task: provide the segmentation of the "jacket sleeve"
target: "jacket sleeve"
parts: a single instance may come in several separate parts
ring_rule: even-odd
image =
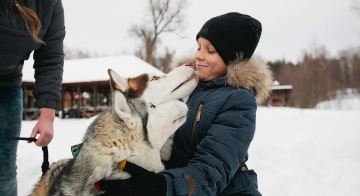
[[[58,103],[61,97],[62,80],[64,59],[63,42],[65,35],[64,16],[64,12],[61,0],[58,0],[55,5],[50,23],[43,38],[44,44],[38,49],[34,51],[35,86],[33,93],[37,101],[38,109],[43,107],[56,109]]]
[[[166,177],[167,183],[167,195],[215,195],[221,192],[228,184],[239,168],[244,159],[255,132],[255,121],[257,105],[254,96],[249,92],[245,90],[240,90],[229,97],[211,124],[206,136],[198,145],[194,158],[190,161],[186,167],[166,170],[161,173]]]

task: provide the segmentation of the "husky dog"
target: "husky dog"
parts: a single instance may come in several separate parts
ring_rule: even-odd
[[[181,98],[186,100],[197,84],[197,77],[193,68],[188,64],[183,66],[178,67],[168,74],[161,76],[143,74],[134,78],[123,78],[113,71],[108,69],[112,91],[112,103],[110,107],[96,118],[89,127],[84,137],[77,156],[72,159],[61,160],[52,164],[48,170],[35,187],[31,196],[54,196],[95,195],[101,193],[95,189],[94,184],[101,179],[125,179],[132,176],[116,167],[120,161],[125,160],[136,164],[150,171],[158,172],[164,169],[160,156],[160,150],[168,138],[186,121],[187,108],[186,103],[177,99]],[[167,154],[165,157],[169,157],[170,153],[169,150],[161,150]]]

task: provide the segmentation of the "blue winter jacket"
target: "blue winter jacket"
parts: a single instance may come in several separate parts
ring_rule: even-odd
[[[170,159],[166,164],[167,169],[161,173],[165,175],[167,183],[167,195],[261,195],[257,189],[257,182],[256,173],[252,170],[248,170],[245,163],[248,157],[247,151],[252,140],[255,132],[257,100],[262,100],[267,97],[272,83],[271,74],[266,65],[253,60],[228,65],[228,74],[224,77],[220,77],[208,82],[200,82],[188,99],[187,103],[189,110],[186,122],[176,131]]]

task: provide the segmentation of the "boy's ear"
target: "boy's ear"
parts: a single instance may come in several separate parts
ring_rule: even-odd
[[[119,118],[123,120],[129,129],[134,129],[135,125],[135,119],[132,115],[131,109],[130,108],[124,95],[124,94],[117,90],[116,90],[114,91],[113,92],[113,98],[112,103],[113,103],[112,107],[115,113]]]
[[[110,69],[108,69],[108,73],[110,77],[110,84],[112,91],[117,90],[121,91],[122,93],[126,93],[129,87],[128,84],[127,79],[122,77],[119,75],[114,71]]]

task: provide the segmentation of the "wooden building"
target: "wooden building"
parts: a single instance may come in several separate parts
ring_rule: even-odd
[[[279,85],[281,84],[277,81],[274,81],[274,83],[272,87],[272,91],[269,100],[268,99],[267,104],[268,106],[283,107],[288,106],[289,101],[289,97],[291,93],[293,86],[291,85]]]
[[[126,55],[124,56],[120,56],[93,58],[70,60],[66,60],[64,63],[64,69],[61,99],[58,107],[57,116],[64,118],[88,118],[97,114],[98,114],[107,108],[110,103],[110,84],[108,72],[108,69],[112,69],[124,78],[133,77],[145,73],[165,74],[164,73],[142,60],[132,55]],[[32,67],[34,61],[30,60],[25,63],[23,71],[23,81],[22,85],[23,89],[23,102],[24,106],[23,115],[23,119],[28,120],[37,119],[39,115],[39,111],[36,106],[36,102],[32,94],[35,81],[33,77],[34,73],[34,69]]]

